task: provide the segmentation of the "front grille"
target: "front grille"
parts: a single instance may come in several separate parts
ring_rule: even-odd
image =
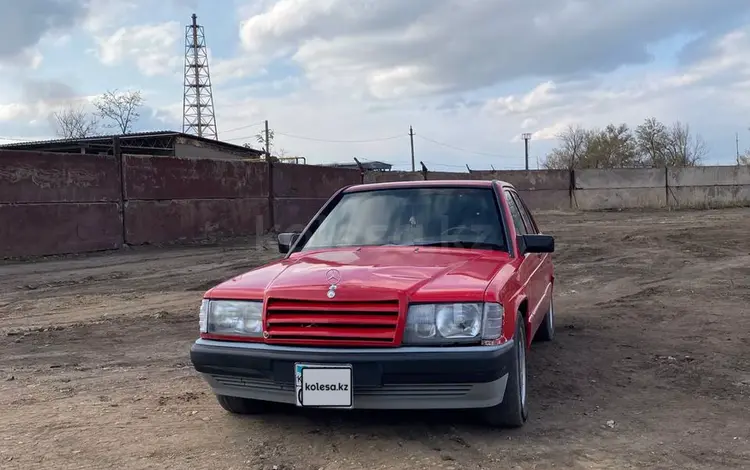
[[[399,313],[399,304],[397,300],[389,301],[359,302],[324,302],[277,299],[267,300],[266,313],[266,331],[269,335],[266,341],[270,343],[298,344],[345,345],[353,343],[360,345],[376,345],[385,346],[394,344]]]

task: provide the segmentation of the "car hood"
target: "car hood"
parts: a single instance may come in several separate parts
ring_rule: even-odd
[[[336,290],[336,301],[389,300],[408,296],[411,301],[437,301],[440,296],[455,301],[481,301],[489,283],[502,268],[510,261],[507,253],[495,251],[462,249],[398,247],[363,247],[348,249],[342,249],[297,253],[286,259],[245,273],[219,285],[206,294],[211,298],[261,299],[265,297],[288,298],[303,300],[329,300],[326,295],[331,284],[330,277],[340,278]]]

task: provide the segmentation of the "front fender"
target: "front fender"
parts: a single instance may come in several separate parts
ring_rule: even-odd
[[[504,340],[509,340],[513,339],[515,333],[517,313],[521,310],[521,306],[528,298],[526,294],[522,289],[517,294],[512,297],[510,301],[503,305],[504,309],[503,336]],[[525,323],[525,327],[527,332],[527,345],[530,344],[529,335],[530,324],[527,316]]]

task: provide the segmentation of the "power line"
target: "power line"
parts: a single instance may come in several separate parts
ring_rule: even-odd
[[[507,156],[496,154],[489,153],[470,150],[458,147],[428,138],[415,133],[414,135],[424,140],[432,143],[438,145],[455,150],[467,153],[491,157],[504,158],[508,158]]]
[[[39,139],[21,138],[1,136],[0,135],[0,140],[7,140],[21,142],[28,142],[37,140]]]
[[[409,134],[400,135],[396,135],[388,137],[372,139],[360,140],[336,140],[322,139],[302,136],[284,133],[274,130],[275,134],[297,139],[313,141],[331,143],[365,143],[387,141],[407,137]]]
[[[239,130],[247,129],[253,127],[259,126],[264,124],[265,121],[260,121],[255,123],[242,126],[222,131],[224,132],[222,133],[226,133],[233,132]]]

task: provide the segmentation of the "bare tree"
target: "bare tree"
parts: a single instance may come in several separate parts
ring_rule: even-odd
[[[265,131],[261,131],[255,135],[256,142],[261,145],[261,149],[267,151],[269,155],[272,153],[273,144],[275,136],[273,129],[269,129],[268,137],[269,143],[267,146]]]
[[[557,136],[561,144],[548,155],[543,163],[544,168],[549,169],[573,169],[578,167],[588,151],[588,145],[591,139],[591,131],[585,129],[579,126],[568,126],[568,128]]]
[[[707,147],[703,139],[698,135],[693,135],[689,126],[678,121],[669,128],[654,118],[649,118],[632,132],[626,124],[609,124],[603,129],[586,129],[579,127],[569,127],[558,135],[559,145],[547,157],[543,167],[550,169],[603,168],[633,168],[648,166],[654,167],[675,166],[697,166],[707,154]]]
[[[581,159],[580,166],[586,168],[624,168],[641,167],[642,164],[636,141],[627,124],[616,125],[610,124],[604,129],[590,132],[585,156]]]
[[[669,130],[669,140],[665,155],[665,162],[666,166],[674,166],[679,167],[698,166],[707,153],[707,147],[705,142],[700,135],[693,135],[688,124],[684,124],[679,121],[675,121]]]
[[[118,93],[116,89],[104,93],[94,100],[94,105],[100,118],[108,120],[106,127],[115,128],[119,130],[123,134],[131,132],[133,124],[137,121],[140,116],[139,109],[143,104],[144,100],[140,91],[129,91],[122,93]]]
[[[653,117],[647,119],[640,125],[636,128],[635,132],[638,149],[644,158],[644,162],[647,166],[656,167],[661,167],[666,166],[666,155],[670,140],[670,134],[669,129],[662,123]]]
[[[90,115],[81,107],[77,108],[67,107],[57,112],[53,113],[57,135],[62,138],[69,139],[90,137],[97,134],[98,122],[95,116]]]

